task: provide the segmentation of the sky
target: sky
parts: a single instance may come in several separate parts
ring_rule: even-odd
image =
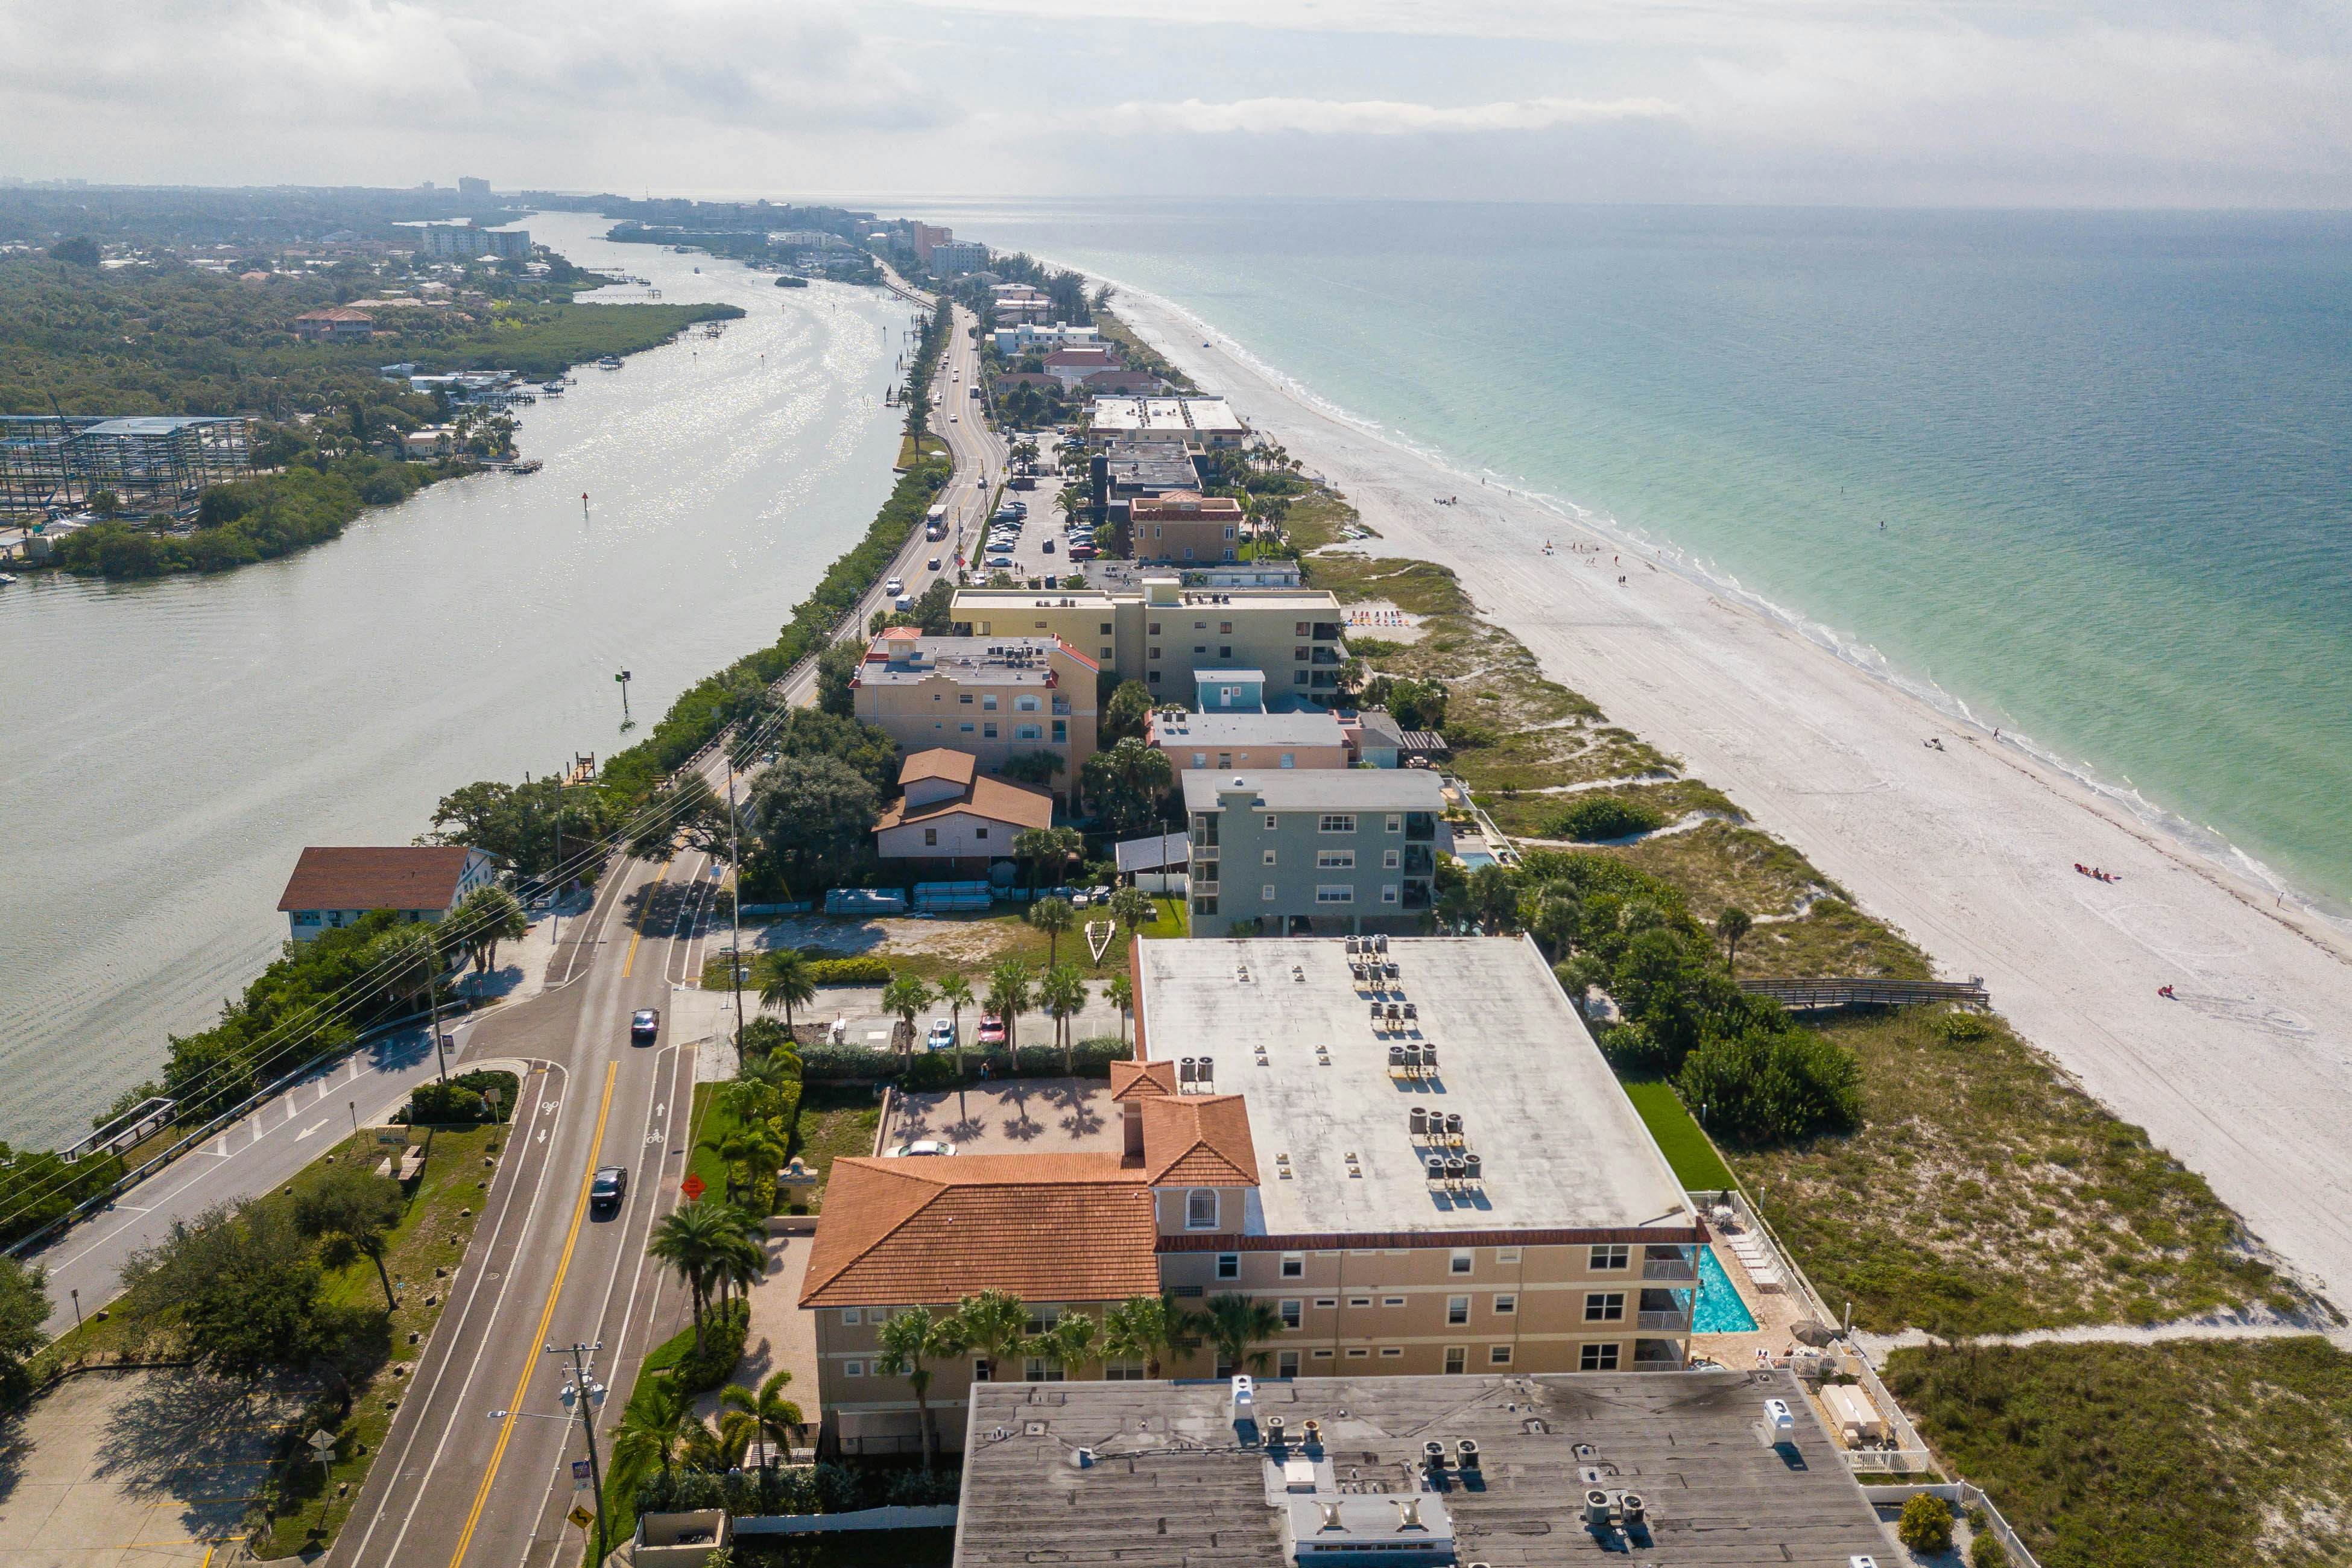
[[[1390,0],[0,0],[0,175],[116,183],[408,184],[478,174],[499,187],[890,199],[939,195],[1246,195],[1962,206],[2336,207],[2352,206],[2352,5],[2291,0],[1486,0],[1451,5]]]

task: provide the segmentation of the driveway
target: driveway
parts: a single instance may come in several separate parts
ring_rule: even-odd
[[[222,1542],[237,1538],[247,1502],[266,1475],[267,1458],[280,1426],[299,1410],[298,1395],[249,1389],[180,1370],[87,1373],[68,1379],[37,1400],[25,1415],[0,1423],[0,1568],[123,1568],[148,1562],[206,1563]]]

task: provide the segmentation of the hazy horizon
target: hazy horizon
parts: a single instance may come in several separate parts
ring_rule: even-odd
[[[2352,204],[2352,16],[2315,4],[2123,5],[2116,0],[1973,0],[1928,9],[1853,0],[1772,0],[1738,6],[1611,0],[1572,6],[1523,0],[1451,9],[1386,0],[1199,0],[1178,15],[1107,0],[853,0],[821,10],[740,0],[487,4],[467,0],[224,0],[199,6],[128,5],[100,53],[70,9],[0,0],[0,81],[19,110],[0,126],[0,175],[121,184],[404,186],[478,174],[500,189],[780,193],[903,204],[952,192],[1020,197],[1247,196],[1838,207],[2339,210]]]

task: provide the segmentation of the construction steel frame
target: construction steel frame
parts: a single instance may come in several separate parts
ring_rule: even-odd
[[[49,516],[86,509],[100,492],[112,491],[119,512],[136,518],[163,512],[183,519],[194,515],[203,489],[251,473],[251,420],[246,416],[99,416],[50,415],[0,416],[0,512]]]

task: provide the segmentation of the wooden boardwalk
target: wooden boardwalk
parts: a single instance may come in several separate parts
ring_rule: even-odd
[[[1980,976],[1963,982],[1918,981],[1871,977],[1742,979],[1738,983],[1744,993],[1770,997],[1791,1010],[1909,1005],[1942,1002],[1988,1007],[1990,997]]]

